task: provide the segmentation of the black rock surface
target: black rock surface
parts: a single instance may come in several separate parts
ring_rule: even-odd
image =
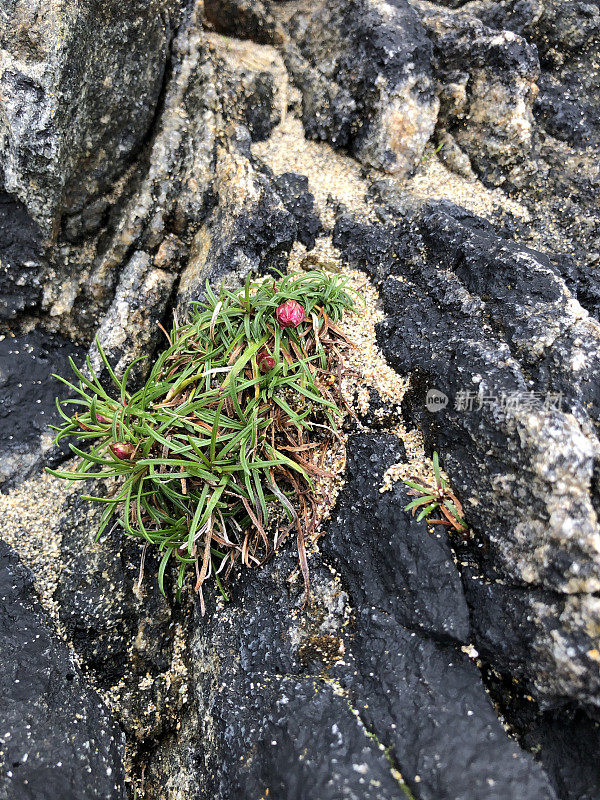
[[[67,398],[69,389],[52,377],[53,373],[69,378],[73,377],[68,361],[70,356],[77,362],[82,356],[82,349],[61,336],[35,331],[26,334],[6,335],[0,341],[0,448],[0,487],[5,488],[29,474],[45,453],[57,460],[65,450],[50,450],[50,442],[54,435],[48,426],[60,420],[55,403],[56,397]]]
[[[295,559],[284,554],[255,574],[243,576],[233,588],[232,602],[198,622],[192,646],[191,676],[198,708],[198,725],[206,740],[202,757],[209,779],[198,795],[251,798],[273,792],[278,798],[347,797],[404,797],[400,773],[417,798],[473,798],[555,798],[554,793],[541,769],[507,737],[486,694],[479,671],[461,649],[460,642],[469,640],[469,623],[459,575],[447,545],[402,511],[408,498],[403,490],[381,494],[378,489],[386,468],[405,457],[395,436],[362,434],[349,438],[349,475],[320,544],[321,553],[310,557],[312,600],[307,610],[301,611],[302,588],[299,580],[287,581]],[[422,579],[428,562],[429,578]]]
[[[2,654],[2,668],[0,676],[0,715],[2,719],[2,732],[0,736],[0,798],[6,800],[124,800],[123,736],[102,701],[86,684],[71,652],[57,636],[35,596],[31,575],[20,563],[13,551],[0,541],[0,647]]]
[[[6,193],[0,192],[0,321],[16,318],[20,313],[33,310],[38,306],[42,292],[42,259],[41,234],[38,227],[29,216],[22,203],[17,202]]]

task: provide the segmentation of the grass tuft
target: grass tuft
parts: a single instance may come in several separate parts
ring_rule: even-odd
[[[112,385],[103,386],[88,363],[85,373],[70,361],[77,382],[59,378],[74,393],[71,399],[56,402],[64,424],[56,428],[55,442],[74,437],[82,444],[69,446],[81,461],[74,471],[48,470],[51,474],[70,481],[117,479],[113,495],[88,497],[104,506],[97,537],[116,519],[127,534],[162,552],[157,581],[163,594],[166,569],[171,562],[177,566],[177,592],[181,591],[187,571],[195,572],[195,584],[204,614],[203,585],[212,575],[221,594],[227,599],[224,585],[236,561],[247,567],[260,565],[276,551],[291,530],[295,530],[307,601],[309,590],[306,542],[314,532],[316,513],[312,479],[327,472],[321,464],[341,421],[343,354],[349,343],[339,325],[345,310],[353,308],[353,298],[344,279],[314,271],[246,285],[235,293],[222,286],[216,294],[207,286],[207,301],[193,304],[188,322],[173,325],[168,348],[159,355],[144,386],[131,393],[126,385],[133,363],[119,380],[98,343],[98,348]],[[281,327],[276,309],[288,300],[295,300],[306,313],[297,327]]]
[[[438,454],[434,451],[433,455],[434,485],[423,482],[419,483],[416,478],[402,480],[410,489],[409,494],[416,497],[405,506],[404,511],[411,511],[412,515],[417,515],[417,522],[426,519],[429,524],[439,524],[450,527],[464,538],[468,538],[469,528],[463,517],[463,509],[457,497],[449,488],[440,471]],[[441,512],[443,518],[437,519],[431,519],[431,514],[435,511]]]

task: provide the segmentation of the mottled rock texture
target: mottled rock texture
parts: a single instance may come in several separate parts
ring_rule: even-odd
[[[597,514],[598,403],[595,377],[600,327],[576,301],[547,257],[497,236],[490,224],[444,202],[403,217],[392,214],[384,225],[355,225],[345,216],[339,220],[334,239],[350,263],[384,279],[381,289],[387,319],[380,326],[377,339],[394,368],[412,375],[412,385],[403,402],[407,424],[422,427],[428,447],[439,451],[464,504],[466,516],[486,546],[475,555],[481,574],[465,577],[476,636],[491,663],[527,678],[547,702],[575,699],[596,708],[598,695],[597,670],[594,659],[599,608],[600,536]],[[426,408],[426,394],[434,388],[449,396],[448,406],[435,414]]]
[[[320,3],[308,14],[301,12],[290,22],[286,62],[303,98],[302,119],[308,137],[330,141],[335,147],[348,147],[364,164],[404,176],[411,173],[420,161],[425,145],[433,133],[438,109],[432,78],[432,48],[417,14],[405,0],[346,0],[340,3]]]
[[[147,355],[132,379],[140,380],[174,308],[181,317],[209,283],[285,268],[290,253],[301,263],[320,264],[317,237],[326,236],[324,265],[335,268],[330,233],[344,263],[364,271],[379,288],[384,315],[377,338],[390,366],[412,380],[401,408],[371,395],[370,407],[349,423],[347,483],[310,559],[313,598],[306,609],[292,547],[266,566],[230,582],[231,603],[213,603],[206,617],[156,590],[156,555],[149,548],[138,587],[142,548],[113,530],[94,544],[97,513],[82,496],[91,486],[70,497],[59,525],[61,573],[55,600],[62,629],[82,665],[61,679],[70,656],[32,605],[29,579],[7,554],[7,590],[7,659],[18,660],[31,629],[41,632],[25,672],[29,698],[7,670],[3,695],[16,719],[33,697],[34,722],[48,729],[36,753],[45,770],[29,773],[18,738],[0,737],[6,771],[0,773],[0,799],[123,797],[120,735],[86,682],[101,690],[127,739],[127,767],[141,800],[231,798],[403,798],[409,790],[417,800],[591,800],[600,796],[597,764],[600,606],[599,367],[598,62],[599,4],[554,0],[412,0],[342,0],[330,3],[229,0],[84,3],[10,2],[0,10],[0,381],[0,481],[18,480],[49,456],[41,430],[56,391],[50,372],[66,373],[66,356],[89,352],[97,370],[96,334],[119,375],[131,358]],[[402,510],[409,499],[401,483],[380,493],[384,471],[407,456],[393,430],[401,423],[423,431],[427,453],[437,449],[474,532],[469,542],[417,522]],[[462,176],[464,203],[483,205],[488,221],[447,202],[417,200],[456,191],[452,177],[422,159],[428,141],[445,164]],[[260,141],[274,154],[289,116],[301,117],[306,136],[271,168],[255,156]],[[338,186],[350,156],[359,161],[366,202]],[[424,404],[430,387],[449,395],[447,408],[433,415]],[[310,164],[317,150],[326,181]],[[345,213],[356,201],[369,215]],[[72,708],[84,718],[74,733]],[[46,688],[54,705],[37,698]]]
[[[122,765],[124,737],[97,694],[88,687],[66,644],[59,639],[36,598],[31,575],[20,563],[17,556],[4,542],[0,542],[0,640],[2,655],[0,710],[2,717],[2,733],[0,737],[0,799],[5,800],[84,800],[125,800],[124,774]]]
[[[434,44],[434,68],[440,102],[440,109],[436,132],[446,161],[459,172],[468,176],[471,168],[486,182],[497,185],[507,182],[521,186],[531,178],[534,138],[533,104],[538,91],[539,62],[536,48],[514,32],[486,27],[479,19],[469,14],[447,13],[431,4],[423,3],[418,6],[425,29]]]
[[[108,186],[149,133],[162,84],[171,33],[185,4],[179,0],[154,0],[149,4],[136,1],[88,3],[72,0],[62,5],[59,12],[49,3],[10,1],[0,12],[0,44],[3,56],[0,71],[0,92],[3,97],[0,131],[1,183],[6,191],[20,200],[47,235],[55,233],[64,209],[76,210]]]

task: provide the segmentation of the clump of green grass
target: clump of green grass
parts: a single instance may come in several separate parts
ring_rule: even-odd
[[[441,474],[438,453],[433,452],[434,484],[420,483],[414,478],[410,480],[404,479],[403,482],[412,490],[408,493],[416,497],[405,506],[405,511],[411,511],[413,516],[417,513],[417,522],[427,518],[428,524],[440,524],[450,527],[466,538],[469,528],[463,517],[463,509],[458,499],[448,486]],[[431,519],[433,511],[441,513],[443,518],[437,519]]]
[[[272,281],[249,283],[237,293],[222,287],[215,295],[207,284],[207,301],[193,305],[188,322],[173,325],[168,346],[158,357],[144,386],[131,393],[127,386],[133,362],[119,380],[99,346],[101,357],[112,382],[107,389],[93,372],[88,358],[86,373],[70,361],[77,383],[60,378],[76,396],[56,404],[64,422],[57,428],[56,442],[73,437],[83,442],[69,447],[81,460],[75,471],[48,470],[54,475],[71,481],[117,479],[115,493],[87,498],[104,505],[98,538],[114,518],[127,534],[162,552],[158,575],[161,592],[168,562],[178,565],[177,591],[181,591],[187,571],[194,570],[203,613],[202,585],[212,574],[221,593],[227,598],[223,584],[237,560],[247,567],[262,564],[294,528],[307,599],[310,584],[304,544],[314,531],[315,510],[312,477],[326,473],[317,463],[337,433],[342,403],[343,353],[349,342],[338,325],[345,311],[354,307],[345,279],[313,271]],[[278,512],[285,521],[283,529],[272,523]]]

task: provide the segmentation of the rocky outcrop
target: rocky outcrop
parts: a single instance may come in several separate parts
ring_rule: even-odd
[[[177,0],[155,0],[140,14],[137,2],[105,2],[100,15],[92,6],[72,0],[57,14],[51,6],[28,2],[5,5],[0,18],[0,45],[3,51],[0,88],[3,98],[0,128],[1,182],[4,190],[25,204],[28,212],[47,236],[55,233],[64,210],[76,211],[105,189],[120,172],[147,135],[151,125],[162,86],[170,39],[185,4]]]
[[[123,737],[100,698],[87,687],[71,652],[57,636],[36,599],[31,575],[20,563],[16,555],[4,542],[0,542],[0,640],[3,656],[0,709],[2,714],[2,734],[0,738],[0,797],[4,800],[54,800],[59,797],[65,800],[125,800],[123,760]]]
[[[48,426],[59,420],[55,402],[57,396],[65,399],[69,390],[53,378],[54,374],[66,375],[70,370],[68,363],[69,356],[79,360],[82,354],[81,349],[62,337],[35,331],[27,334],[2,336],[0,343],[0,490],[5,490],[16,482],[28,476],[44,457],[59,458],[63,452],[52,448],[53,433]]]
[[[595,633],[599,608],[597,599],[600,550],[597,505],[598,416],[594,365],[598,350],[599,325],[575,300],[547,257],[498,237],[488,223],[448,204],[438,204],[403,219],[393,214],[385,227],[368,226],[370,240],[345,217],[339,221],[335,238],[351,264],[372,270],[382,267],[388,276],[381,285],[384,307],[389,316],[379,329],[379,343],[393,367],[412,375],[412,386],[403,403],[408,424],[422,427],[428,447],[438,450],[462,500],[468,520],[485,546],[474,555],[478,568],[464,577],[474,620],[475,643],[496,667],[528,679],[537,695],[550,703],[572,698],[595,709],[598,695]],[[427,391],[440,390],[447,398],[447,406],[436,414],[427,409]],[[382,264],[372,240],[388,255]]]
[[[312,600],[303,613],[301,580],[287,581],[295,560],[284,555],[258,573],[240,578],[230,604],[198,622],[192,645],[191,677],[197,704],[207,782],[198,792],[198,797],[255,797],[268,789],[281,797],[405,797],[402,778],[419,798],[555,798],[543,772],[506,736],[487,697],[478,670],[460,649],[470,636],[467,615],[458,573],[445,540],[429,536],[425,523],[417,523],[401,511],[408,498],[402,487],[381,495],[378,486],[388,465],[403,458],[403,449],[394,435],[360,435],[351,438],[348,450],[348,480],[321,541],[322,554],[311,557]]]
[[[536,167],[532,158],[534,147],[534,122],[532,109],[537,93],[539,66],[536,48],[512,31],[491,29],[471,14],[447,13],[429,3],[417,4],[425,28],[434,45],[433,62],[440,104],[440,110],[436,131],[443,158],[453,169],[470,177],[471,169],[487,183],[499,186],[508,180],[509,185],[522,186],[531,180],[531,173]]]
[[[401,408],[371,395],[370,407],[349,422],[347,481],[310,559],[312,598],[306,609],[292,548],[257,570],[231,580],[227,605],[212,598],[206,617],[155,588],[156,555],[112,530],[94,544],[96,513],[80,492],[71,497],[58,527],[61,570],[54,598],[62,631],[82,664],[60,682],[68,652],[47,629],[37,665],[26,665],[33,683],[39,667],[56,706],[32,703],[50,732],[36,751],[50,792],[65,797],[122,797],[120,735],[89,685],[98,688],[126,736],[128,773],[141,800],[246,797],[366,798],[580,800],[598,796],[600,781],[593,758],[598,739],[600,584],[599,392],[597,387],[600,295],[593,149],[597,134],[596,5],[535,0],[289,2],[217,0],[196,4],[156,0],[141,15],[134,3],[104,5],[101,15],[69,2],[59,22],[50,6],[19,3],[0,12],[1,89],[0,331],[0,481],[19,480],[50,454],[42,431],[57,389],[49,373],[67,374],[66,357],[89,353],[95,370],[103,369],[92,341],[96,335],[119,376],[132,358],[147,356],[131,379],[140,380],[174,308],[181,319],[208,282],[239,281],[293,263],[339,269],[338,260],[364,271],[379,288],[383,314],[377,340],[391,367],[412,379]],[[417,521],[402,510],[409,499],[401,483],[381,486],[385,470],[413,456],[395,436],[402,424],[422,431],[428,454],[436,448],[474,532],[469,542]],[[0,737],[7,768],[0,781],[7,800],[29,764]],[[445,201],[423,205],[417,198],[453,192],[458,184],[468,205],[482,205],[487,221]],[[91,752],[73,734],[67,706],[81,708]],[[426,406],[429,388],[446,394],[447,406],[433,414]],[[5,692],[18,716],[25,713],[9,670]],[[27,583],[8,555],[9,593]],[[464,178],[455,184],[430,150],[441,145],[438,157]],[[290,115],[296,122],[298,152],[289,147]],[[66,768],[47,780],[57,752]],[[353,179],[340,192],[351,154]],[[40,772],[30,780],[42,798]]]
[[[406,1],[376,2],[369,0],[346,0],[341,3],[320,3],[309,16],[301,12],[290,23],[286,62],[296,84],[302,92],[302,117],[307,136],[327,141],[338,147],[346,147],[365,164],[402,176],[411,174],[421,159],[425,145],[433,133],[438,109],[432,79],[432,48],[416,13]]]

